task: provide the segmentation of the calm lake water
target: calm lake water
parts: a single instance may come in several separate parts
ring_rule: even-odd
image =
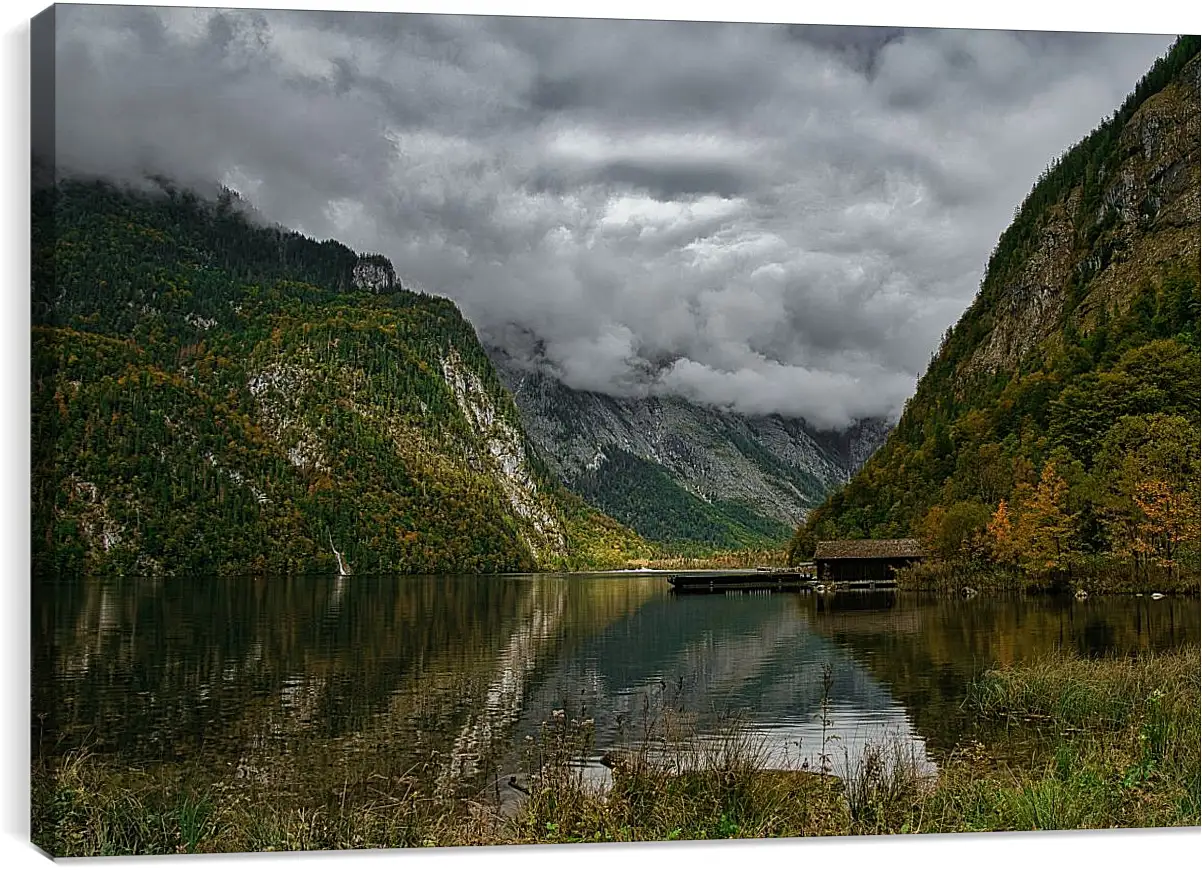
[[[704,738],[735,722],[761,742],[774,767],[813,765],[822,748],[823,671],[829,667],[828,728],[838,758],[855,756],[865,741],[900,736],[928,759],[955,744],[965,725],[959,707],[966,679],[992,665],[1018,661],[1063,648],[1093,654],[1165,649],[1199,641],[1199,603],[1194,599],[1116,597],[1088,599],[1014,598],[937,599],[905,594],[811,594],[673,595],[662,576],[594,576],[268,578],[38,582],[33,589],[33,753],[54,757],[81,746],[132,768],[181,763],[204,777],[251,777],[275,764],[303,775],[305,768],[401,771],[423,762],[422,776],[468,788],[499,772],[518,769],[522,749],[556,710],[596,722],[596,751],[586,762],[593,770],[599,753],[633,740],[646,718],[668,708],[687,717]]]

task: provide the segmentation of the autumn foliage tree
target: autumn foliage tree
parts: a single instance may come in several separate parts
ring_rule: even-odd
[[[1015,566],[1018,562],[1018,553],[1007,500],[1002,498],[997,508],[986,527],[986,538],[991,553],[997,562],[1006,566]]]
[[[1140,515],[1137,527],[1136,544],[1138,550],[1161,567],[1169,568],[1174,573],[1179,569],[1183,554],[1191,551],[1196,554],[1200,536],[1199,510],[1198,499],[1188,492],[1174,489],[1164,480],[1148,480],[1137,484],[1134,501]]]
[[[1032,488],[1025,486],[1017,488],[1018,518],[1012,529],[1014,552],[1021,567],[1031,574],[1046,574],[1071,571],[1079,551],[1076,535],[1076,515],[1067,509],[1068,485],[1057,472],[1054,463],[1049,462],[1044,465],[1038,484]]]
[[[1106,480],[1101,514],[1111,553],[1127,565],[1133,574],[1147,578],[1155,568],[1168,568],[1172,574],[1187,566],[1187,555],[1197,554],[1199,542],[1199,450],[1197,426],[1182,418],[1155,413],[1145,417],[1124,417],[1106,436],[1099,451],[1095,472]]]

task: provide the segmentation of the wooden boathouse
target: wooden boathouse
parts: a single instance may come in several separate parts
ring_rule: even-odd
[[[838,584],[858,587],[891,586],[895,583],[894,574],[897,570],[924,558],[920,543],[915,539],[888,539],[884,540],[848,540],[822,541],[817,544],[813,560],[816,566],[817,582],[821,584]]]

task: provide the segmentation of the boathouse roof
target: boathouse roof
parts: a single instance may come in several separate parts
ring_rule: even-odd
[[[814,560],[856,559],[922,558],[924,554],[919,540],[912,539],[848,540],[822,541],[817,544],[814,556]]]

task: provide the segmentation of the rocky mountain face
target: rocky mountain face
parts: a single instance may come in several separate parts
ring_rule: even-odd
[[[836,537],[892,537],[924,533],[951,546],[983,531],[986,520],[1007,503],[1012,514],[1019,502],[1054,510],[1070,529],[1059,549],[1125,558],[1151,545],[1130,530],[1154,527],[1164,505],[1151,505],[1147,493],[1155,491],[1174,504],[1196,501],[1198,455],[1200,191],[1199,37],[1185,36],[1155,64],[1113,115],[1060,157],[1039,178],[995,247],[976,298],[945,338],[887,442],[846,485],[812,513],[793,541],[793,556],[802,559],[817,539]]]
[[[1199,68],[1197,55],[1163,89],[1134,108],[1126,122],[1109,131],[1106,142],[1084,142],[1078,149],[1095,146],[1082,160],[1079,176],[1055,203],[1050,203],[1032,231],[1026,252],[970,311],[973,316],[982,315],[987,301],[991,326],[963,362],[963,375],[1017,370],[1028,353],[1060,343],[1066,317],[1082,330],[1091,330],[1103,310],[1123,309],[1133,301],[1135,289],[1172,261],[1197,262],[1199,255]]]
[[[693,404],[675,397],[623,398],[568,388],[553,376],[494,347],[486,348],[502,381],[514,397],[527,433],[543,455],[550,470],[569,488],[649,538],[671,542],[697,541],[723,546],[754,545],[782,539],[833,488],[842,484],[884,440],[889,427],[881,420],[864,421],[843,432],[820,432],[801,420],[772,416],[751,417]],[[649,514],[688,511],[667,524]]]

